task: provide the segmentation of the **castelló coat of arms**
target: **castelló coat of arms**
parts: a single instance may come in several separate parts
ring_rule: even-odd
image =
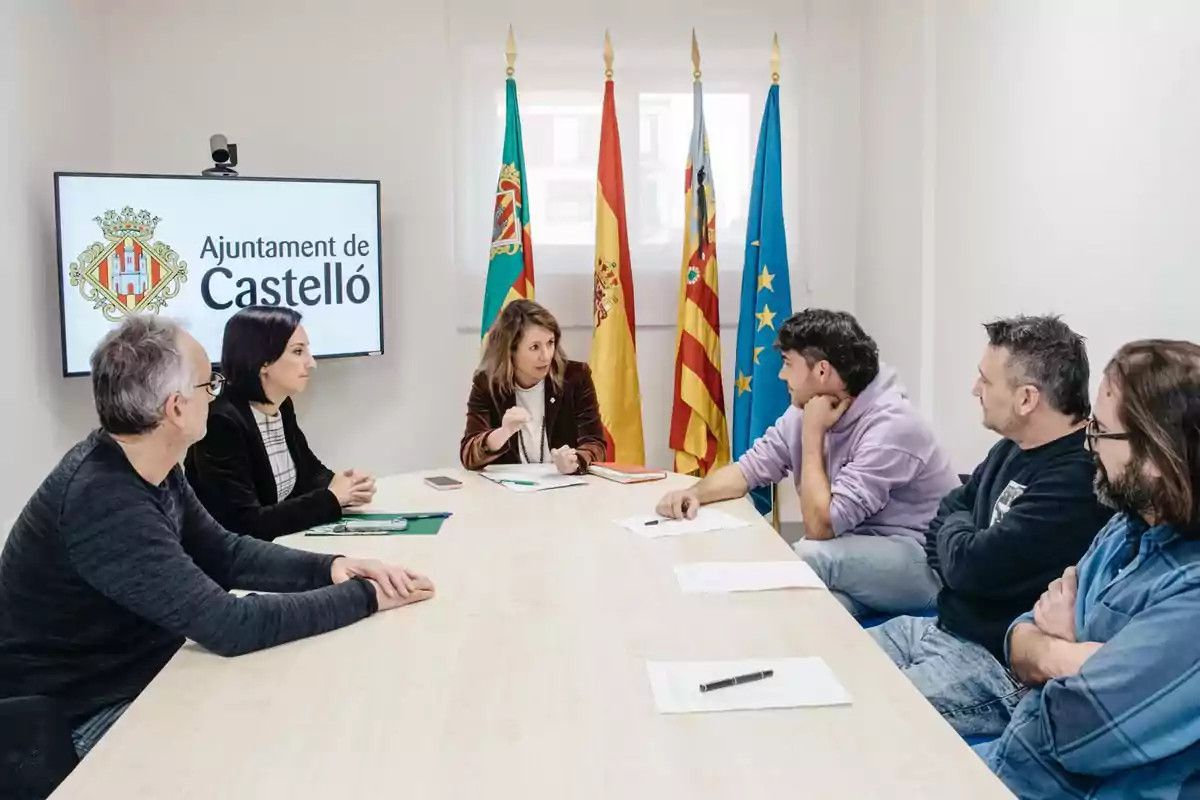
[[[152,241],[159,217],[152,217],[148,210],[135,211],[127,205],[119,215],[113,210],[93,219],[100,227],[107,242],[96,242],[81,253],[77,260],[69,265],[68,273],[71,286],[79,286],[81,295],[112,322],[120,321],[124,316],[137,313],[157,313],[180,292],[181,286],[187,279],[187,265],[173,249],[165,243]]]

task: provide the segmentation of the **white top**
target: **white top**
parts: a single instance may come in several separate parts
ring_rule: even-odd
[[[524,463],[545,463],[549,458],[549,447],[542,448],[542,439],[545,435],[544,425],[545,413],[545,379],[526,389],[514,384],[517,404],[530,413],[530,419],[519,432],[518,452],[520,461]]]
[[[833,798],[949,800],[1014,800],[1011,794],[828,591],[812,589],[698,596],[681,593],[673,567],[713,560],[795,561],[797,557],[744,498],[718,507],[750,523],[743,529],[649,540],[611,522],[650,511],[665,491],[694,485],[695,479],[676,475],[660,482],[629,486],[587,477],[589,486],[527,494],[505,491],[458,468],[381,478],[372,506],[381,513],[415,509],[453,512],[437,536],[293,537],[289,546],[403,564],[431,577],[438,589],[434,599],[376,615],[341,630],[234,658],[218,658],[193,644],[184,645],[54,794],[54,800],[113,798],[300,800],[374,794],[401,779],[409,798],[724,800],[731,798]],[[821,657],[852,698],[851,705],[669,717],[658,714],[646,662],[698,662]],[[464,488],[435,494],[422,481],[430,473],[458,477]],[[270,748],[247,748],[246,739],[270,739]]]
[[[288,448],[280,414],[268,415],[252,405],[251,408],[271,465],[277,490],[277,503],[289,497],[296,484],[296,472],[293,460]]]

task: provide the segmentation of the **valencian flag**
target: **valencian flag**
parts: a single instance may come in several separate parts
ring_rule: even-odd
[[[515,298],[534,299],[534,268],[529,216],[527,188],[517,90],[514,74],[516,55],[515,41],[510,27],[506,52],[508,62],[506,86],[506,122],[501,167],[497,186],[489,262],[483,306],[482,331],[484,337],[505,305]]]
[[[739,458],[789,407],[790,400],[786,385],[778,376],[781,368],[781,356],[774,346],[778,327],[791,313],[791,297],[782,201],[779,102],[779,86],[772,84],[768,94],[760,131],[748,217],[735,364],[735,385],[733,405],[733,455]],[[771,511],[771,487],[765,487],[751,494],[760,514]]]
[[[611,44],[606,31],[605,51],[606,79],[601,126],[596,208],[596,255],[594,279],[594,329],[590,360],[607,446],[607,461],[629,465],[643,465],[645,460],[640,393],[636,355],[634,289],[626,222],[622,164],[618,124],[615,108]]]
[[[729,461],[729,446],[722,385],[718,298],[718,277],[715,235],[716,205],[704,119],[698,48],[693,32],[694,94],[694,119],[685,179],[686,204],[677,327],[677,348],[669,446],[675,451],[675,470],[679,473],[704,475]]]

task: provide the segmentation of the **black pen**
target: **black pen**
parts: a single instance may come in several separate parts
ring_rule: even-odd
[[[765,670],[757,672],[724,679],[709,683],[700,685],[699,690],[703,693],[746,683],[762,680],[773,676],[773,670]]]
[[[655,526],[660,523],[660,519],[655,519],[644,522],[644,526]]]

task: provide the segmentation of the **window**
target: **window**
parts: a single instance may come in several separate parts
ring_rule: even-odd
[[[565,327],[590,327],[595,231],[596,182],[604,83],[593,52],[538,51],[541,61],[521,60],[517,74],[538,299],[551,307]],[[674,49],[668,52],[622,50],[615,85],[625,184],[625,200],[640,327],[675,325],[684,207],[685,168],[693,120],[691,68]],[[463,330],[477,328],[487,266],[494,196],[506,116],[503,74],[497,67],[494,46],[470,51],[461,59],[455,118],[455,264]],[[718,253],[721,266],[722,307],[735,319],[754,157],[766,84],[762,66],[731,50],[722,62],[718,54],[706,54],[704,109],[717,197]],[[784,131],[785,148],[795,142],[796,127]]]
[[[603,96],[601,92],[543,91],[522,92],[519,97],[530,214],[533,227],[535,256],[539,246],[590,246],[594,244],[596,175]],[[495,152],[498,171],[506,114],[504,91],[498,91],[495,122],[498,145]]]
[[[519,99],[534,248],[559,246],[588,248],[589,255],[570,259],[573,268],[591,270],[590,250],[594,248],[596,185],[603,97],[602,92],[538,91],[521,91]],[[637,95],[636,120],[639,150],[632,150],[629,137],[622,140],[627,215],[634,261],[639,245],[677,248],[681,244],[685,205],[683,192],[687,154],[694,120],[692,92],[680,93],[642,93]],[[748,93],[705,93],[704,108],[718,203],[718,243],[722,252],[741,253],[744,237],[752,166],[750,97]],[[504,91],[496,92],[495,134],[497,159],[502,145],[506,113]],[[618,121],[626,131],[634,128],[618,111]],[[669,266],[654,258],[656,269]]]
[[[641,212],[637,220],[637,242],[649,245],[679,244],[682,240],[685,206],[683,194],[687,154],[694,121],[693,97],[690,92],[667,94],[644,93],[639,96],[639,150],[637,166]],[[706,93],[704,97],[705,122],[709,141],[718,208],[717,221],[718,245],[724,252],[726,244],[744,245],[745,227],[753,154],[749,140],[751,122],[749,93]]]

